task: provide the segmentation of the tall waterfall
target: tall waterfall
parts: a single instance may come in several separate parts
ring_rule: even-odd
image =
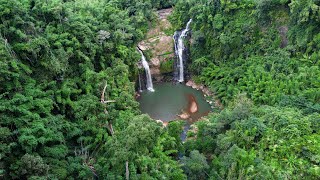
[[[187,24],[185,29],[181,31],[181,34],[178,34],[180,33],[176,31],[174,35],[175,47],[175,51],[176,55],[178,58],[177,69],[179,69],[177,75],[178,73],[178,78],[176,79],[180,82],[184,82],[184,54],[185,46],[183,41],[190,29],[189,28],[190,24],[192,21],[192,19],[190,19]]]
[[[141,61],[146,73],[146,77],[147,81],[146,87],[149,91],[154,92],[152,80],[151,74],[148,62],[147,62],[145,57],[143,53],[140,49],[138,49],[141,55],[142,56]]]

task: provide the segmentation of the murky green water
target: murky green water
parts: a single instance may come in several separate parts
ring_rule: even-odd
[[[155,92],[150,92],[146,90],[141,93],[141,97],[137,100],[140,102],[140,110],[144,113],[148,114],[154,119],[158,120],[167,121],[171,120],[178,119],[177,115],[182,113],[182,110],[188,109],[188,96],[192,96],[196,99],[198,106],[198,112],[191,115],[191,121],[195,121],[201,117],[207,115],[211,110],[210,105],[206,102],[204,97],[201,91],[196,90],[183,84],[162,83],[154,85]]]

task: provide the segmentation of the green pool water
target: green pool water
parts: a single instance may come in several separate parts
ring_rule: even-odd
[[[178,119],[177,115],[182,113],[182,110],[188,109],[188,96],[192,95],[196,99],[198,106],[198,112],[192,114],[189,120],[194,121],[198,119],[203,116],[207,115],[211,110],[210,104],[206,102],[202,92],[187,86],[183,84],[163,83],[154,85],[155,92],[151,92],[146,90],[142,92],[140,97],[137,99],[140,104],[140,110],[144,113],[149,114],[152,118],[157,120],[168,121]]]

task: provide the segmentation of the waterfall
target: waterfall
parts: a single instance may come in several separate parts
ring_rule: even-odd
[[[181,31],[181,34],[178,34],[180,33],[176,31],[174,35],[175,53],[178,58],[177,66],[178,72],[177,71],[178,78],[176,79],[180,82],[184,82],[184,56],[185,46],[183,41],[189,31],[189,27],[191,22],[192,22],[192,19],[190,19],[187,24],[185,29]]]
[[[146,87],[149,91],[154,92],[152,80],[151,74],[148,62],[147,62],[145,57],[143,53],[140,49],[138,49],[141,55],[142,56],[141,61],[146,73],[147,82]]]

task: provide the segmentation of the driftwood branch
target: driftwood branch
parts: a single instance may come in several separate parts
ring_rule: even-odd
[[[115,103],[117,101],[113,100],[109,100],[105,101],[101,101],[101,103],[105,104],[108,103]]]

